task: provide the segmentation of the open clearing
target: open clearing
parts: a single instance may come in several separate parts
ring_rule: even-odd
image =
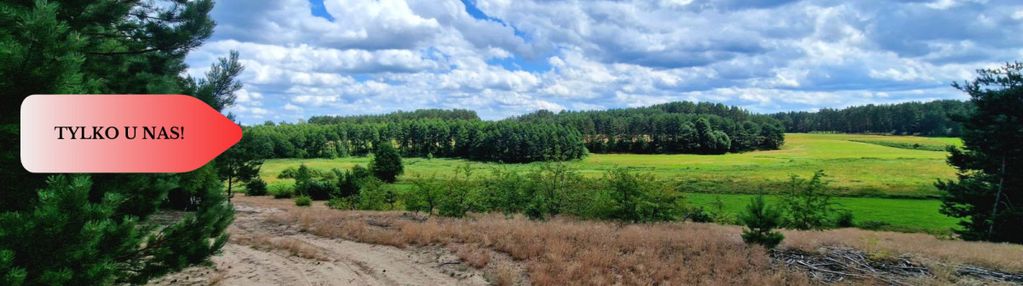
[[[668,179],[687,182],[693,187],[687,191],[710,192],[753,193],[783,184],[793,175],[808,177],[818,170],[824,170],[832,188],[845,195],[907,197],[935,197],[938,193],[933,185],[936,179],[954,179],[954,170],[945,161],[947,152],[899,148],[864,142],[884,142],[938,146],[962,144],[955,138],[834,134],[786,134],[786,142],[781,150],[763,151],[721,155],[663,154],[591,154],[581,160],[567,163],[582,174],[597,177],[616,167],[628,167],[640,172],[649,173]],[[477,169],[506,168],[513,170],[528,170],[542,163],[520,164],[482,163],[458,159],[445,159],[405,158],[405,178],[453,175],[456,168],[469,164]],[[283,169],[304,163],[310,168],[322,170],[350,168],[357,164],[365,166],[369,163],[369,157],[348,157],[335,159],[268,159],[261,169],[261,177],[272,183]]]
[[[938,149],[947,145],[961,145],[960,139],[954,138],[836,134],[786,134],[786,143],[781,150],[719,155],[695,155],[591,154],[582,160],[567,163],[582,174],[593,177],[603,176],[607,170],[618,167],[628,167],[640,172],[651,173],[662,178],[679,181],[687,193],[687,201],[692,205],[711,210],[719,197],[725,212],[735,215],[750,201],[751,195],[763,191],[770,193],[782,187],[793,174],[808,178],[815,170],[825,170],[831,188],[842,196],[834,200],[843,208],[852,211],[857,223],[872,222],[880,229],[941,234],[948,234],[957,221],[938,212],[941,202],[932,198],[938,194],[933,184],[938,179],[954,179],[954,170],[945,163],[947,152],[923,150],[918,148]],[[539,163],[521,164],[482,163],[458,159],[442,159],[406,158],[404,179],[434,176],[446,176],[454,173],[456,168],[469,164],[482,172],[492,168],[502,168],[524,171],[537,167]],[[335,159],[275,159],[266,161],[261,171],[261,177],[268,182],[274,182],[283,169],[304,164],[311,168],[326,171],[332,168],[350,168],[357,164],[368,165],[370,159],[366,157],[348,157]],[[398,181],[399,190],[407,189],[409,185]],[[889,146],[915,146],[919,149],[909,149]],[[775,200],[773,196],[767,195],[768,202]]]

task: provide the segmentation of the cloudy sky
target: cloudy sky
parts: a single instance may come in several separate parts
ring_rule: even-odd
[[[424,108],[462,108],[476,110],[484,119],[498,119],[542,109],[559,110],[600,109],[639,106],[680,100],[719,102],[759,112],[803,110],[864,104],[966,98],[948,85],[953,81],[972,78],[974,69],[1023,58],[1023,2],[990,0],[858,1],[709,0],[611,1],[456,0],[283,0],[275,1],[219,0],[212,16],[218,23],[214,36],[187,58],[191,74],[200,75],[217,58],[237,49],[246,68],[240,79],[245,85],[231,111],[244,123],[260,123],[267,120],[291,122],[314,115],[365,114]]]

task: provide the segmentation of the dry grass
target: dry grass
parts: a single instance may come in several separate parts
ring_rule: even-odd
[[[455,251],[467,264],[478,267],[486,264],[490,256],[473,254],[475,248],[484,248],[503,253],[525,263],[529,278],[533,284],[542,285],[584,284],[589,285],[641,285],[660,284],[799,285],[810,284],[804,274],[773,266],[763,248],[748,247],[740,241],[735,233],[734,228],[700,224],[619,225],[611,223],[583,222],[559,219],[547,222],[537,222],[519,218],[508,219],[497,215],[484,215],[468,220],[435,218],[422,223],[404,219],[397,213],[363,212],[346,212],[330,210],[292,210],[272,216],[273,222],[297,225],[306,231],[318,235],[400,247],[434,245],[470,245]],[[365,223],[371,216],[375,222],[373,226]],[[500,283],[515,280],[504,277]]]
[[[231,234],[230,241],[233,243],[249,246],[259,250],[268,251],[280,250],[292,256],[323,261],[330,261],[331,258],[321,254],[323,252],[318,247],[296,239],[285,237],[271,237],[267,235],[242,233],[236,231]]]
[[[1023,272],[1023,245],[943,240],[930,235],[871,231],[856,229],[838,229],[827,231],[816,232],[794,231],[784,231],[786,238],[782,243],[782,247],[789,247],[812,251],[824,246],[844,245],[864,250],[872,255],[883,257],[908,255],[930,265],[943,264],[969,264],[997,269],[1012,272]]]
[[[522,281],[513,268],[495,262],[494,253],[513,259],[524,268],[530,282],[539,285],[649,285],[654,284],[683,285],[812,285],[805,274],[772,262],[763,248],[746,246],[740,239],[741,227],[691,223],[674,223],[631,225],[560,218],[544,222],[532,221],[521,217],[507,218],[497,214],[477,215],[464,219],[434,217],[425,221],[417,220],[398,212],[340,211],[323,208],[298,208],[286,203],[286,211],[275,213],[268,218],[271,223],[296,226],[303,231],[320,236],[401,247],[416,246],[446,246],[468,265],[479,268],[487,268],[490,282],[500,285],[515,285]],[[824,246],[847,246],[861,249],[877,257],[908,255],[934,269],[937,275],[934,279],[923,279],[913,284],[939,284],[964,282],[953,274],[953,265],[970,264],[1011,272],[1023,272],[1023,246],[1015,245],[942,240],[929,235],[870,231],[854,229],[839,229],[827,231],[785,231],[786,239],[780,247],[814,251]],[[254,198],[252,203],[259,205],[270,199]]]

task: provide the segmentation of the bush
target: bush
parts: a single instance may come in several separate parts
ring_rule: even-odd
[[[802,179],[797,176],[792,176],[789,184],[788,191],[781,195],[781,203],[786,212],[786,225],[792,228],[803,230],[816,229],[823,229],[833,225],[831,222],[831,213],[835,210],[831,201],[832,196],[826,192],[826,182],[822,181],[825,175],[823,171],[817,171],[809,181]]]
[[[355,209],[357,201],[355,197],[333,197],[328,200],[326,205],[330,208],[334,209],[345,210],[351,210]]]
[[[615,169],[608,172],[604,180],[604,188],[610,199],[609,213],[604,213],[602,218],[638,222],[667,221],[677,219],[681,213],[680,209],[681,196],[651,176],[634,174],[625,169]]]
[[[245,194],[248,196],[262,196],[267,194],[267,184],[261,178],[257,177],[246,183],[246,187]]]
[[[293,167],[289,167],[285,169],[278,175],[277,179],[294,179],[296,175],[297,170]]]
[[[401,175],[404,171],[402,160],[397,150],[388,142],[379,142],[374,152],[372,160],[370,161],[369,168],[373,175],[384,182],[392,183],[396,181],[397,176]]]
[[[328,181],[318,180],[312,180],[302,185],[305,189],[301,193],[308,196],[314,200],[328,200],[332,194],[337,193],[336,189],[336,185]]]
[[[390,195],[388,193],[394,194],[395,192],[393,186],[385,184],[382,180],[374,178],[363,180],[362,184],[362,188],[359,193],[356,207],[361,210],[387,210],[389,206],[393,206],[388,199]]]
[[[839,212],[838,216],[835,220],[835,226],[841,228],[855,227],[854,216],[852,212],[847,210],[844,210]]]
[[[297,206],[310,206],[312,201],[312,199],[308,196],[302,195],[300,195],[294,198],[295,205]]]
[[[287,198],[291,198],[294,194],[294,184],[286,182],[280,181],[268,185],[268,193],[276,199]]]
[[[703,223],[713,222],[713,217],[706,212],[703,207],[695,207],[693,208],[689,208],[685,210],[684,219],[694,222],[698,222]]]
[[[746,208],[745,212],[740,215],[740,220],[746,227],[741,235],[745,243],[754,244],[760,244],[767,248],[774,248],[785,238],[782,234],[773,230],[781,224],[782,220],[781,214],[777,210],[766,205],[762,196],[758,196],[751,200],[750,204]]]

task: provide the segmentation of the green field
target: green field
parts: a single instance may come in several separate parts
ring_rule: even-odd
[[[935,234],[948,234],[952,228],[956,226],[956,219],[942,215],[938,212],[940,201],[931,199],[904,199],[857,197],[837,197],[833,200],[840,209],[848,210],[853,213],[855,222],[858,226],[870,221],[887,223],[879,229],[912,232],[925,232]],[[709,212],[715,208],[716,201],[720,198],[724,212],[730,214],[733,219],[739,214],[755,195],[735,194],[686,193],[686,202],[693,206],[701,206]],[[769,195],[764,198],[769,204],[777,202],[777,197]]]
[[[617,167],[627,167],[668,179],[687,182],[685,191],[723,193],[755,193],[776,190],[793,175],[807,177],[817,170],[823,170],[827,173],[831,188],[844,195],[882,197],[935,197],[938,193],[933,184],[937,178],[949,179],[954,177],[954,170],[945,163],[946,152],[898,148],[853,141],[889,142],[941,146],[949,144],[961,144],[957,138],[831,134],[787,134],[785,146],[780,150],[718,155],[692,155],[590,154],[584,159],[568,163],[586,176],[602,176],[607,170]],[[443,159],[405,158],[406,177],[452,174],[456,168],[470,163],[478,169],[507,168],[514,170],[529,170],[538,164],[507,164],[474,162],[457,159]],[[277,159],[265,161],[261,174],[267,181],[274,181],[281,170],[304,163],[312,169],[350,168],[356,164],[368,165],[368,157],[349,157],[336,159]]]
[[[567,163],[583,175],[594,177],[603,176],[607,170],[618,167],[628,167],[640,172],[651,173],[665,179],[678,181],[691,205],[709,207],[716,197],[720,197],[726,212],[737,213],[750,200],[751,194],[778,191],[791,175],[810,177],[815,170],[825,170],[831,188],[842,197],[835,200],[845,208],[853,212],[857,221],[881,221],[889,224],[885,229],[947,233],[955,224],[955,220],[938,213],[940,202],[931,198],[939,194],[933,184],[937,178],[949,179],[954,177],[954,170],[945,163],[946,153],[921,149],[937,150],[946,145],[962,145],[958,138],[833,134],[786,134],[786,145],[780,150],[720,155],[689,155],[591,154],[584,159]],[[527,164],[507,164],[474,162],[460,159],[445,159],[405,158],[405,178],[415,177],[444,176],[454,173],[456,168],[469,164],[482,171],[492,168],[505,168],[522,171],[536,168],[539,163]],[[365,166],[369,163],[369,157],[350,157],[335,159],[275,159],[265,161],[260,176],[272,183],[283,169],[304,164],[313,169],[327,171],[333,168],[350,168],[357,164]],[[406,185],[400,182],[398,188],[405,189]],[[774,200],[774,196],[768,196],[768,201]]]

